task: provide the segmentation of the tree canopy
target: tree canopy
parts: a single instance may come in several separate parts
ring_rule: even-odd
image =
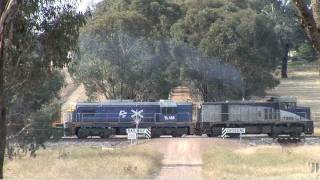
[[[107,1],[101,3],[88,21],[88,25],[82,30],[81,37],[81,57],[74,65],[71,70],[78,81],[84,83],[88,94],[94,97],[98,93],[103,94],[106,99],[136,99],[140,100],[166,98],[173,83],[168,76],[174,72],[166,69],[171,68],[171,66],[170,51],[168,45],[169,30],[171,26],[181,15],[179,6],[160,0],[152,1]]]
[[[0,105],[1,114],[0,121],[0,179],[4,176],[2,171],[6,141],[7,132],[11,135],[16,133],[21,130],[24,126],[29,126],[37,121],[43,121],[43,118],[36,118],[35,113],[44,113],[43,107],[53,102],[58,96],[58,92],[63,85],[63,77],[58,70],[68,64],[71,60],[71,55],[77,53],[78,49],[78,43],[79,28],[86,22],[83,13],[78,13],[72,1],[63,1],[57,2],[53,0],[45,1],[27,1],[5,0],[0,2]],[[52,122],[54,112],[52,110],[51,114],[46,114]],[[32,141],[36,140],[38,134],[33,134]],[[11,131],[5,131],[8,124]],[[13,128],[12,124],[19,127]],[[51,124],[48,121],[47,125]]]
[[[79,82],[83,82],[89,95],[104,94],[105,98],[126,98],[143,100],[152,99],[167,98],[170,89],[181,84],[189,86],[202,96],[205,101],[220,100],[229,98],[237,99],[254,95],[264,95],[265,90],[276,86],[278,82],[271,74],[281,62],[282,52],[275,27],[276,23],[274,19],[261,11],[266,5],[258,2],[248,1],[241,3],[237,1],[225,1],[211,0],[195,2],[191,1],[172,3],[160,0],[148,1],[134,0],[136,1],[105,1],[100,3],[94,11],[92,17],[88,19],[88,25],[81,32],[81,59],[71,67],[75,77]],[[202,69],[198,67],[198,74],[187,56],[189,49],[196,51],[197,57],[204,60],[198,63],[204,63],[204,67],[218,66],[220,64],[227,64],[232,69],[239,69],[237,86],[232,80],[219,77],[200,79],[205,77],[200,76]],[[219,68],[211,68],[211,71],[217,71]],[[211,64],[209,60],[220,62]]]

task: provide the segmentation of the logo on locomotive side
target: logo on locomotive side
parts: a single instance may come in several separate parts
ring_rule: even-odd
[[[144,116],[142,115],[143,111],[144,110],[131,110],[132,113],[131,118],[143,118]],[[126,118],[128,114],[128,112],[124,110],[120,110],[119,113],[119,117],[122,118]]]
[[[119,115],[119,117],[124,118],[126,118],[127,114],[127,112],[123,110],[120,110]]]

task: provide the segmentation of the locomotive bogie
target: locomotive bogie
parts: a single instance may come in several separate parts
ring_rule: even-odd
[[[75,134],[79,139],[83,139],[88,137],[89,136],[98,136],[102,138],[108,138],[113,135],[115,135],[116,129],[114,128],[106,128],[98,127],[86,126],[88,127],[82,126],[84,127],[79,127],[75,129]]]

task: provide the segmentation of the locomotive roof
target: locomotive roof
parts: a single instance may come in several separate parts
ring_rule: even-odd
[[[264,102],[248,101],[219,101],[215,102],[204,102],[203,105],[212,105],[227,104],[239,104],[243,105],[248,104],[248,105],[253,104],[278,104],[278,102]]]
[[[77,103],[77,106],[100,106],[109,105],[107,106],[114,105],[116,106],[121,105],[129,106],[142,105],[159,105],[162,107],[175,107],[178,105],[192,105],[192,103],[188,102],[179,102],[167,101],[149,102],[143,102],[125,101],[107,101],[103,102],[83,102]]]

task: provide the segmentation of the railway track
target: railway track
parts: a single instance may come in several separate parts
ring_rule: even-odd
[[[258,135],[257,136],[245,135],[246,136],[242,136],[242,143],[249,144],[249,145],[270,144],[303,144],[307,145],[320,144],[320,137],[318,136],[305,136],[295,137],[285,136],[281,136],[274,138],[268,136]]]
[[[127,146],[131,144],[129,140],[128,141],[126,136],[116,136],[111,138],[103,139],[96,137],[90,137],[86,139],[78,139],[76,136],[65,137],[55,140],[50,140],[45,144],[52,147],[59,146],[78,146],[82,145],[95,146],[112,147],[116,147]],[[320,144],[320,136],[303,136],[294,138],[289,136],[282,136],[275,138],[270,137],[266,135],[243,135],[241,138],[241,143],[251,145],[260,145],[283,144],[305,144],[307,145]],[[181,137],[184,138],[196,137],[200,138],[210,138],[205,136],[188,136]],[[147,142],[147,139],[142,138],[138,141],[141,143]],[[227,138],[225,139],[240,140],[240,138]],[[170,136],[160,137],[163,138],[171,138]],[[221,137],[216,137],[219,138]]]

